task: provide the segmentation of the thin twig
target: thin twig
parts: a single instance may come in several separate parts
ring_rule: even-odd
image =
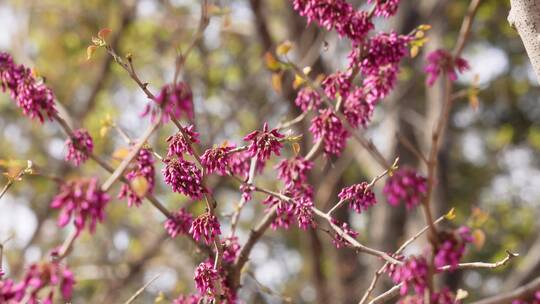
[[[136,298],[142,294],[147,287],[148,287],[156,280],[162,275],[160,274],[158,274],[155,276],[149,281],[136,291],[136,293],[131,296],[125,303],[125,304],[129,304],[133,302]]]

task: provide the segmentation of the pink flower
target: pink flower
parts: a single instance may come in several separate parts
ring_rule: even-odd
[[[301,156],[297,156],[292,159],[285,159],[280,162],[276,167],[278,171],[278,179],[282,180],[285,184],[285,190],[290,192],[297,193],[303,193],[307,186],[309,188],[308,181],[308,173],[313,167],[313,162],[309,161],[305,159]]]
[[[10,279],[2,280],[0,276],[0,303],[11,304],[20,303],[24,295],[25,289],[26,287],[21,283],[16,284],[13,280]]]
[[[396,14],[399,4],[400,0],[368,0],[368,4],[369,3],[377,2],[376,3],[374,14],[375,16],[379,16],[387,18]]]
[[[222,242],[223,252],[223,260],[227,263],[233,263],[235,260],[239,252],[240,248],[237,237],[227,237],[229,238],[225,238]]]
[[[192,119],[194,115],[193,104],[193,97],[192,92],[188,84],[184,82],[177,82],[179,83],[165,85],[154,99],[155,105],[148,104],[145,110],[142,114],[144,116],[151,114],[153,119],[156,117],[159,110],[161,108],[163,112],[162,122],[168,122],[171,118],[180,119],[183,115],[189,119]]]
[[[181,159],[165,159],[164,161],[166,165],[162,172],[164,176],[165,183],[171,186],[174,192],[181,193],[195,200],[200,199],[206,191],[202,184],[202,172],[194,163]]]
[[[183,295],[180,295],[179,297],[174,300],[172,304],[199,304],[202,299],[203,298],[199,295],[191,295],[187,296]]]
[[[395,284],[403,283],[403,284],[400,290],[401,295],[405,295],[412,286],[417,294],[422,294],[427,287],[428,264],[425,258],[420,256],[419,257],[413,256],[405,260],[402,265],[400,265],[390,268],[389,274],[392,278]]]
[[[170,157],[175,156],[179,157],[183,157],[183,154],[186,153],[193,155],[193,150],[192,145],[195,143],[199,143],[199,133],[195,131],[195,128],[192,124],[187,127],[183,127],[183,134],[179,132],[174,135],[168,137],[167,142],[169,143],[167,156]]]
[[[315,224],[313,216],[313,211],[312,209],[314,206],[312,199],[306,196],[302,196],[295,201],[294,208],[294,214],[297,220],[299,228],[306,230],[309,228],[314,228]]]
[[[152,152],[148,149],[144,148],[139,151],[139,152],[136,158],[136,162],[134,166],[130,169],[126,175],[126,179],[130,182],[134,180],[138,177],[143,177],[146,181],[148,185],[145,194],[140,196],[132,189],[132,185],[123,184],[119,193],[118,198],[123,199],[121,198],[127,197],[129,207],[135,206],[139,207],[142,202],[142,198],[147,194],[152,194],[155,184],[155,177],[154,160]]]
[[[105,208],[109,200],[109,196],[99,188],[97,177],[91,179],[81,179],[64,183],[60,188],[60,193],[55,196],[51,203],[51,207],[57,209],[61,209],[57,224],[61,227],[67,226],[73,216],[74,222],[78,234],[83,230],[88,220],[90,232],[94,232],[97,221],[102,222],[105,216]]]
[[[380,33],[368,39],[361,49],[357,47],[352,50],[349,56],[351,67],[359,67],[362,73],[369,75],[373,75],[378,74],[381,68],[387,65],[395,65],[399,64],[403,57],[408,56],[408,45],[411,40],[411,36],[399,35],[394,32],[390,33]]]
[[[245,202],[249,202],[252,198],[252,193],[255,189],[256,188],[252,185],[246,183],[242,183],[239,188],[242,194],[242,198]]]
[[[212,214],[208,213],[204,213],[198,217],[193,221],[189,232],[193,237],[198,242],[202,236],[205,240],[206,244],[211,244],[215,237],[221,234],[220,225],[216,217]]]
[[[435,266],[438,268],[448,265],[450,265],[452,269],[456,268],[465,252],[465,247],[467,243],[471,243],[473,240],[470,230],[470,228],[466,226],[463,226],[458,229],[452,233],[444,232],[440,233],[441,242],[438,247],[435,254],[434,261]]]
[[[427,59],[428,63],[424,70],[428,75],[426,81],[429,86],[431,86],[434,84],[441,73],[446,73],[450,80],[455,81],[457,80],[457,76],[456,69],[461,73],[469,69],[467,61],[460,57],[455,58],[448,52],[444,50],[440,49],[428,54]]]
[[[339,226],[344,233],[349,236],[353,238],[357,237],[359,233],[350,228],[348,224],[344,222],[342,223],[334,219],[332,219],[332,223],[337,226]],[[344,247],[348,247],[349,243],[344,237],[337,233],[336,233],[332,241],[333,243],[338,249]]]
[[[213,295],[215,291],[215,282],[220,279],[217,270],[214,269],[212,264],[208,261],[204,261],[196,268],[195,272],[195,276],[194,278],[196,286],[200,293],[206,295]]]
[[[187,234],[191,227],[193,220],[192,215],[183,208],[173,214],[172,217],[167,219],[164,226],[170,236],[174,238],[178,235],[183,234]]]
[[[355,11],[351,4],[343,0],[293,0],[293,8],[302,16],[306,17],[309,23],[314,21],[320,26],[330,30],[334,29],[341,37],[346,36],[355,43],[360,43],[364,37],[374,26],[371,22],[367,13],[362,11]]]
[[[313,135],[315,142],[322,139],[324,152],[332,155],[339,156],[346,145],[346,142],[349,136],[349,132],[345,128],[339,118],[333,113],[331,109],[319,110],[319,115],[313,118],[309,129]]]
[[[426,179],[411,168],[405,168],[394,172],[393,176],[387,179],[383,192],[391,205],[396,206],[403,200],[409,210],[419,204],[421,198],[427,191]]]
[[[201,157],[201,161],[202,165],[206,168],[208,174],[215,172],[222,176],[229,175],[231,171],[238,171],[236,170],[231,170],[231,164],[234,157],[230,151],[234,149],[236,145],[231,145],[227,143],[221,144],[221,146],[206,150]],[[246,169],[249,170],[249,168]]]
[[[69,301],[71,298],[75,281],[73,274],[68,267],[55,262],[43,262],[45,263],[33,264],[31,265],[25,275],[23,281],[25,288],[30,294],[29,303],[41,303],[40,299],[38,297],[38,292],[43,289],[50,287],[51,291],[49,292],[48,299],[43,302],[44,303],[52,303],[55,287],[59,287],[64,300]]]
[[[257,130],[252,132],[244,137],[244,141],[251,141],[248,148],[249,156],[251,157],[255,157],[262,162],[267,161],[273,153],[279,156],[280,154],[280,149],[284,146],[279,140],[285,137],[276,129],[269,130],[268,124],[265,123],[262,131]]]
[[[365,211],[370,207],[376,204],[376,200],[375,195],[372,190],[368,187],[368,183],[362,182],[363,183],[353,185],[342,189],[338,196],[340,200],[349,200],[351,208],[352,208],[358,213]]]
[[[389,64],[384,66],[380,66],[378,70],[371,70],[372,73],[366,74],[363,83],[363,90],[367,91],[366,98],[370,103],[375,103],[387,96],[395,86],[397,82],[397,78],[399,71],[399,66],[396,64]]]
[[[280,227],[287,229],[290,225],[294,217],[294,206],[290,203],[279,199],[273,196],[269,196],[262,202],[267,208],[268,212],[272,207],[276,206],[276,212],[277,216],[271,224],[271,228],[275,230]]]
[[[93,140],[89,133],[84,129],[78,129],[73,131],[73,137],[66,139],[65,145],[67,149],[67,153],[65,157],[65,161],[71,161],[76,167],[83,163],[88,159],[89,155],[93,150]]]
[[[0,87],[4,93],[7,90],[16,102],[18,107],[22,109],[24,115],[28,116],[32,119],[36,118],[43,124],[46,115],[52,120],[54,116],[57,112],[54,104],[55,97],[52,91],[42,81],[35,78],[31,70],[22,65],[15,65],[12,57],[8,53],[0,52]]]
[[[372,118],[374,110],[374,104],[366,100],[362,88],[357,89],[351,94],[346,98],[343,104],[343,113],[349,123],[353,126],[357,128],[360,126],[366,126]]]
[[[295,104],[304,112],[308,111],[310,109],[318,109],[322,103],[320,95],[315,91],[308,87],[304,87],[306,88],[303,88],[299,91],[295,100]]]
[[[327,97],[331,99],[335,99],[339,94],[343,99],[347,97],[351,88],[350,77],[347,73],[339,72],[339,71],[335,73],[327,76],[321,84]]]

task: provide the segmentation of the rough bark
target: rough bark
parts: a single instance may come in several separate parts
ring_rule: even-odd
[[[540,78],[540,0],[511,0],[511,9],[508,17],[508,21],[512,27],[513,27],[518,31],[534,70],[537,77],[537,82]]]

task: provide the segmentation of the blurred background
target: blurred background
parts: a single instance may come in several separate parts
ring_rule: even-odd
[[[466,96],[455,103],[440,158],[439,182],[434,207],[438,216],[455,206],[458,216],[454,223],[472,225],[479,241],[468,251],[465,261],[496,261],[503,258],[507,249],[523,256],[501,269],[458,271],[440,278],[448,285],[468,291],[472,300],[521,285],[540,274],[540,157],[540,90],[518,35],[506,22],[510,1],[483,0],[463,57],[469,61],[471,70],[459,78],[457,89],[467,90],[477,79],[479,88],[478,100]],[[63,110],[69,112],[74,126],[85,126],[94,138],[96,153],[117,164],[114,154],[127,146],[114,131],[102,132],[103,122],[110,117],[133,138],[139,137],[150,121],[139,117],[148,100],[127,74],[100,49],[87,61],[86,48],[101,27],[113,29],[108,42],[122,55],[131,53],[139,74],[153,92],[173,79],[175,55],[190,42],[200,15],[200,1],[180,0],[143,0],[135,1],[2,0],[0,4],[0,50],[12,53],[16,61],[35,68],[54,91]],[[202,147],[209,147],[227,140],[242,145],[242,137],[267,121],[272,125],[300,114],[294,103],[296,92],[286,76],[280,90],[275,90],[262,55],[288,38],[295,45],[291,58],[301,66],[312,66],[314,73],[330,73],[345,66],[349,44],[330,33],[309,25],[293,11],[290,0],[218,0],[204,37],[191,54],[184,69],[184,79],[192,86]],[[164,217],[145,202],[139,209],[128,209],[126,202],[114,199],[107,209],[107,219],[92,236],[85,232],[67,261],[78,278],[73,303],[115,303],[124,301],[155,274],[161,274],[138,301],[148,303],[160,296],[168,302],[182,293],[192,293],[194,267],[206,257],[184,238],[169,239],[163,227]],[[240,296],[247,303],[357,303],[379,264],[372,256],[358,255],[350,249],[335,249],[328,234],[322,230],[301,231],[296,228],[268,232],[253,251]],[[410,165],[425,174],[426,167],[397,139],[401,136],[425,152],[443,99],[441,87],[426,88],[423,70],[426,51],[453,47],[469,1],[457,0],[402,1],[396,18],[378,21],[377,28],[407,33],[420,24],[430,24],[429,41],[418,57],[404,61],[397,90],[379,105],[367,133],[390,160],[400,155],[401,165]],[[26,265],[43,258],[66,238],[69,229],[57,229],[55,211],[48,207],[58,188],[56,182],[41,176],[25,176],[0,201],[0,242],[11,237],[4,247],[6,275],[18,278]],[[45,173],[61,177],[97,175],[104,180],[108,174],[90,161],[78,169],[63,161],[65,136],[54,123],[38,124],[22,116],[7,94],[0,94],[0,170],[14,170],[14,160],[30,160]],[[381,182],[377,189],[379,205],[360,216],[343,209],[335,214],[361,232],[358,239],[376,248],[391,251],[425,225],[420,210],[390,207],[381,194]],[[383,170],[352,140],[341,158],[320,160],[310,179],[316,190],[316,204],[324,210],[336,201],[337,192],[344,186],[373,178]],[[215,177],[210,182],[219,201],[225,235],[230,215],[240,198],[237,181]],[[184,206],[199,214],[204,204],[192,204],[183,196],[170,192],[158,172],[156,194],[172,211]],[[257,194],[241,213],[239,237],[243,244],[250,229],[263,215],[262,197]],[[168,125],[152,137],[151,144],[160,154],[166,152],[166,138],[176,131]],[[256,182],[274,190],[281,186],[275,179],[275,158]],[[293,128],[293,132],[308,134],[309,120]],[[311,139],[307,136],[300,142],[304,152],[311,146]],[[408,252],[421,252],[424,240],[419,240]],[[391,286],[386,278],[379,291]],[[290,148],[284,149],[285,156],[293,155]],[[118,194],[118,184],[112,191],[112,197]],[[350,1],[360,7],[365,1]],[[0,176],[1,186],[8,180]]]

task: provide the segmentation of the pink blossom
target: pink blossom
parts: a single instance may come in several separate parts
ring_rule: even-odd
[[[391,205],[396,206],[402,201],[404,201],[408,209],[414,208],[418,203],[419,205],[421,197],[427,192],[426,178],[422,176],[412,169],[408,168],[403,168],[393,173],[392,177],[388,178],[383,191],[387,200]]]
[[[74,222],[78,234],[83,230],[88,220],[90,232],[94,232],[97,221],[102,222],[105,216],[105,208],[109,200],[109,196],[100,189],[97,178],[90,179],[82,179],[66,182],[60,186],[60,193],[55,196],[51,203],[51,207],[57,209],[61,209],[57,224],[61,227],[67,226],[73,216]]]
[[[205,240],[206,244],[211,244],[215,237],[221,234],[220,225],[216,217],[212,214],[208,213],[204,213],[198,217],[193,221],[191,226],[189,232],[193,237],[198,242],[202,236]]]
[[[354,48],[349,55],[351,67],[359,67],[362,73],[369,75],[374,75],[378,74],[380,69],[388,65],[397,65],[404,57],[408,55],[408,45],[411,40],[411,36],[399,35],[394,32],[389,33],[380,33],[368,39],[361,49],[358,47]]]
[[[306,230],[309,228],[314,228],[315,224],[313,216],[313,211],[312,209],[314,206],[312,199],[306,196],[302,196],[295,200],[294,209],[294,214],[297,220],[299,228]]]
[[[387,64],[389,65],[382,66],[377,70],[371,70],[372,73],[366,74],[363,83],[363,89],[367,92],[366,99],[371,103],[375,103],[387,96],[395,86],[397,82],[397,78],[399,71],[399,66],[396,64]]]
[[[332,155],[339,156],[346,145],[346,141],[350,135],[343,125],[339,118],[333,113],[331,109],[319,110],[319,115],[313,118],[309,130],[313,134],[315,142],[322,139],[324,152]]]
[[[215,291],[215,284],[218,279],[219,281],[219,275],[217,271],[213,267],[210,261],[205,261],[201,263],[196,269],[194,278],[196,286],[200,293],[204,295],[213,295]]]
[[[83,129],[78,129],[73,131],[72,137],[66,140],[65,144],[67,151],[65,158],[66,161],[71,161],[76,167],[83,163],[89,158],[89,154],[93,152],[93,140],[87,130]]]
[[[166,165],[162,172],[164,176],[165,183],[171,186],[174,192],[181,193],[195,200],[200,199],[206,191],[202,184],[202,171],[193,163],[183,159],[169,159],[164,159]]]
[[[297,156],[292,159],[285,159],[280,162],[276,167],[278,171],[278,179],[282,180],[285,184],[285,190],[295,193],[303,193],[306,187],[309,187],[308,182],[308,173],[313,167],[314,163],[305,159],[301,156]]]
[[[375,8],[374,15],[388,18],[396,14],[399,4],[400,0],[368,0],[368,3],[372,3],[374,2],[376,3]]]
[[[200,295],[191,295],[187,296],[183,295],[180,295],[179,297],[174,300],[172,304],[198,304],[201,302],[202,298]]]
[[[230,151],[234,149],[236,145],[225,143],[220,146],[212,148],[205,151],[201,157],[201,163],[205,168],[208,174],[215,172],[222,176],[228,175],[232,171],[238,171],[236,170],[232,170],[231,165],[234,157]],[[249,170],[249,168],[246,169]]]
[[[405,260],[402,265],[395,266],[395,267],[390,269],[389,274],[392,278],[395,284],[403,283],[403,284],[400,290],[401,295],[405,295],[408,291],[411,286],[417,294],[422,294],[427,287],[427,283],[428,269],[429,267],[425,258],[420,256],[412,256]]]
[[[168,137],[167,139],[168,145],[169,143],[167,156],[170,157],[175,156],[179,157],[183,157],[183,154],[186,153],[193,155],[193,150],[192,145],[195,143],[199,143],[199,133],[195,131],[194,125],[190,125],[183,128],[183,132],[179,132],[174,135]]]
[[[284,201],[277,198],[273,196],[268,196],[262,203],[267,206],[267,211],[271,210],[272,207],[276,206],[276,211],[277,217],[271,222],[271,228],[274,230],[281,227],[287,229],[290,225],[294,217],[294,206],[289,202]]]
[[[366,126],[372,118],[374,110],[374,104],[366,99],[363,92],[362,88],[357,89],[345,99],[342,110],[348,122],[353,126],[357,128],[360,126]]]
[[[321,84],[327,97],[331,99],[335,99],[339,94],[343,99],[347,97],[351,88],[350,75],[347,73],[339,72],[339,71],[335,73],[327,76]]]
[[[164,226],[170,236],[174,238],[178,235],[183,234],[187,234],[191,227],[193,220],[192,215],[183,208],[172,214],[172,217],[167,219]]]
[[[466,226],[463,226],[451,233],[443,232],[440,234],[441,242],[438,246],[435,254],[434,261],[435,266],[438,268],[448,265],[453,269],[455,269],[459,263],[465,251],[465,247],[467,243],[471,243],[473,240],[471,235],[470,228]]]
[[[375,195],[369,187],[368,183],[362,182],[363,183],[353,185],[342,189],[338,196],[340,200],[349,200],[351,208],[353,208],[356,212],[360,213],[367,210],[370,207],[376,204],[376,200]]]
[[[295,104],[304,112],[308,111],[310,109],[318,109],[322,103],[320,95],[315,91],[312,89],[308,87],[304,87],[299,91],[295,100]]]
[[[16,284],[13,280],[9,279],[3,280],[0,275],[0,303],[11,304],[20,303],[24,295],[25,287],[23,283]]]
[[[154,158],[152,153],[149,149],[143,148],[139,152],[136,158],[136,162],[134,166],[128,171],[126,175],[126,179],[131,182],[138,177],[143,177],[148,184],[148,188],[145,194],[152,194],[155,184],[155,179]],[[129,207],[135,206],[139,207],[142,202],[142,197],[137,194],[131,187],[131,185],[123,184],[119,193],[118,198],[123,199],[121,198],[127,197]]]
[[[67,266],[54,262],[42,262],[44,263],[33,264],[30,266],[25,275],[23,281],[26,291],[30,294],[29,303],[40,303],[41,301],[38,295],[39,291],[48,287],[52,287],[48,295],[48,299],[43,302],[44,304],[49,300],[51,304],[54,296],[54,287],[59,287],[64,300],[69,301],[71,298],[75,281],[73,274]]]
[[[284,136],[276,129],[269,130],[268,124],[265,123],[262,131],[257,130],[252,132],[244,137],[244,141],[251,141],[248,148],[249,156],[251,157],[255,157],[262,162],[267,161],[270,157],[272,153],[279,156],[280,154],[280,149],[284,146],[280,141]]]
[[[440,49],[428,54],[427,59],[428,64],[426,66],[424,70],[428,75],[426,81],[429,86],[431,86],[434,84],[441,73],[445,72],[451,81],[457,81],[457,75],[456,70],[461,73],[469,69],[468,62],[464,59],[460,57],[455,58],[447,51]]]
[[[240,190],[242,194],[242,199],[246,202],[250,201],[252,198],[252,192],[255,191],[255,187],[252,185],[246,183],[242,183],[240,186]]]
[[[151,114],[153,120],[157,115],[161,107],[163,112],[162,121],[167,123],[171,118],[180,119],[183,115],[189,119],[192,119],[194,115],[193,104],[193,97],[191,89],[187,83],[183,82],[179,82],[175,84],[170,84],[163,86],[159,94],[154,99],[155,105],[148,104],[142,115],[144,116]]]
[[[10,95],[16,102],[18,107],[22,109],[23,113],[32,119],[36,118],[43,124],[46,115],[51,121],[57,112],[54,102],[55,97],[51,89],[46,86],[41,80],[37,80],[30,69],[22,65],[17,66],[14,62],[12,57],[8,53],[0,52],[0,87],[3,92],[9,91]]]
[[[344,222],[342,223],[332,218],[332,223],[337,226],[341,228],[341,229],[344,233],[352,238],[356,238],[357,237],[359,233],[350,228],[348,224]],[[338,249],[344,247],[348,247],[349,243],[344,237],[337,233],[333,237],[332,241],[333,243]]]
[[[236,237],[227,237],[229,238],[225,238],[222,242],[223,252],[223,260],[227,263],[233,263],[238,255],[238,254],[240,250],[240,246],[238,242],[238,238]]]

